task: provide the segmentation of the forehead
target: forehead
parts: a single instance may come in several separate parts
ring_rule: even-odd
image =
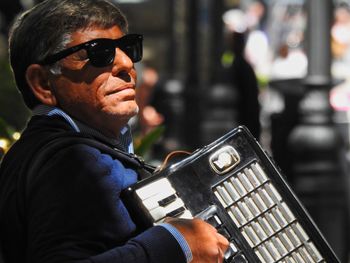
[[[94,39],[101,38],[105,38],[116,39],[122,37],[124,34],[120,29],[118,26],[114,26],[110,28],[92,27],[91,27],[73,32],[71,35],[70,43],[67,45],[68,47],[77,45]]]

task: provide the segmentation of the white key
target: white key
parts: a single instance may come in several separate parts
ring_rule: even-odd
[[[183,201],[179,198],[178,199],[167,206],[163,207],[158,207],[150,211],[149,210],[150,214],[154,220],[155,221],[157,221],[164,217],[169,213],[181,207],[184,207],[184,205]]]
[[[258,236],[255,232],[253,228],[251,226],[248,226],[244,227],[244,229],[246,233],[247,234],[254,245],[255,246],[259,244],[260,242],[260,240]]]
[[[287,221],[286,220],[283,216],[279,209],[278,208],[277,206],[276,208],[272,209],[272,213],[280,225],[283,227],[287,225]]]
[[[248,221],[252,220],[254,217],[253,215],[246,204],[243,202],[237,202],[237,204],[239,208],[243,214],[244,216],[247,220]]]
[[[222,199],[226,205],[225,207],[231,205],[233,202],[233,200],[230,195],[227,191],[223,186],[217,186],[217,188],[216,188]]]
[[[256,163],[252,165],[252,169],[255,174],[261,183],[263,183],[267,181],[268,179],[267,175],[265,173],[261,167],[258,163]]]
[[[286,249],[279,238],[280,237],[272,237],[272,239],[271,240],[274,245],[281,255],[284,256],[288,253],[287,249]]]
[[[147,199],[146,199],[142,202],[145,207],[148,211],[153,209],[159,206],[159,204],[158,202],[162,200],[175,194],[175,190],[174,189],[170,192],[160,192],[155,195],[152,196]]]
[[[274,231],[276,232],[280,230],[281,228],[281,227],[278,223],[275,217],[269,212],[268,211],[265,215],[266,218],[269,223]]]
[[[261,212],[263,212],[267,210],[267,207],[262,199],[258,194],[254,193],[251,194],[253,195],[251,195],[255,203]]]
[[[256,188],[261,185],[261,183],[258,179],[256,175],[254,173],[252,169],[248,168],[244,169],[244,172],[253,186]]]
[[[275,188],[271,183],[269,183],[265,185],[265,188],[269,195],[274,201],[276,203],[280,202],[282,199],[280,195]]]
[[[286,230],[285,228],[285,232],[288,236],[291,241],[296,248],[298,246],[301,245],[301,242],[297,235],[295,233],[293,229],[289,227]]]
[[[143,187],[136,190],[136,194],[138,195],[141,200],[144,200],[161,192],[171,192],[175,191],[173,187],[172,187],[170,183],[166,178],[162,178]]]
[[[258,222],[254,222],[253,220],[252,225],[252,226],[255,231],[260,238],[261,240],[265,240],[267,237],[267,235],[261,226]]]
[[[251,192],[254,188],[252,184],[250,182],[247,177],[244,173],[238,173],[238,178],[248,192]]]
[[[320,253],[316,247],[312,242],[309,242],[305,244],[305,246],[307,250],[312,257],[316,262],[321,262],[319,261],[323,260],[323,256]]]
[[[271,236],[274,232],[270,225],[267,221],[266,218],[262,217],[259,217],[258,220],[260,224],[260,225],[268,236]]]
[[[259,247],[259,251],[264,259],[266,260],[264,261],[270,263],[274,262],[273,258],[264,245],[260,246]]]
[[[298,249],[298,251],[303,258],[305,262],[310,263],[316,263],[309,253],[308,252],[305,247],[302,247]]]
[[[281,258],[281,255],[277,249],[277,247],[276,249],[271,241],[267,241],[266,243],[265,241],[265,245],[267,249],[271,255],[275,260],[277,260]]]
[[[297,263],[306,263],[299,253],[294,252],[293,251],[292,256]]]
[[[290,223],[295,220],[295,216],[294,215],[289,208],[286,203],[282,202],[284,203],[282,203],[280,208],[282,213],[288,222],[289,223]]]
[[[307,234],[304,230],[299,223],[295,223],[297,224],[293,224],[292,227],[295,232],[300,239],[300,240],[304,242],[309,240],[309,238]]]
[[[290,252],[295,248],[288,237],[285,233],[281,232],[278,236],[281,241],[286,249],[287,249],[288,252]]]
[[[229,214],[230,216],[236,224],[239,227],[246,223],[247,221],[246,219],[239,208],[236,206],[234,206],[229,208]]]
[[[262,188],[258,189],[258,193],[261,198],[264,202],[265,204],[268,208],[272,207],[275,203],[268,194],[265,189],[260,189]]]
[[[230,179],[232,183],[232,184],[235,188],[241,197],[247,194],[247,191],[242,184],[238,178],[231,177]]]
[[[247,197],[246,198],[245,196],[244,201],[247,205],[249,209],[252,213],[254,216],[258,216],[260,213],[259,209],[258,208],[251,198]]]
[[[233,186],[231,182],[224,182],[224,186],[227,191],[233,200],[236,201],[240,198],[239,194],[238,194],[236,189]]]

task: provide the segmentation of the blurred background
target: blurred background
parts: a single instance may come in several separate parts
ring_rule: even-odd
[[[170,152],[181,149],[192,151],[209,143],[239,125],[246,125],[267,152],[275,161],[322,231],[342,262],[349,262],[349,232],[350,120],[350,0],[166,0],[109,0],[118,4],[125,13],[130,23],[129,32],[144,34],[144,60],[136,65],[138,73],[138,101],[140,105],[140,114],[131,121],[135,137],[136,150],[149,161],[157,164]],[[10,24],[17,13],[34,5],[35,0],[0,0],[0,157],[18,137],[30,115],[15,87],[8,62],[7,51],[7,35]]]

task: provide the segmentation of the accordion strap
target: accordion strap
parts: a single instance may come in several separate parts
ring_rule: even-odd
[[[27,194],[33,177],[40,168],[42,164],[46,162],[53,154],[60,150],[72,145],[77,144],[84,144],[90,146],[99,150],[103,153],[110,155],[112,158],[116,159],[125,165],[134,168],[138,174],[139,179],[143,179],[151,175],[154,171],[155,167],[144,162],[144,160],[140,157],[135,154],[127,153],[123,151],[98,141],[91,137],[74,132],[66,132],[59,135],[52,137],[45,142],[37,151],[32,158],[30,168],[28,169],[26,189]]]

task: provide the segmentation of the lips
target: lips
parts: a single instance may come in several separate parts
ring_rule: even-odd
[[[110,91],[106,93],[105,97],[108,98],[112,99],[114,101],[134,101],[136,97],[135,87],[132,85],[130,86],[125,86],[122,88],[115,89]]]
[[[121,93],[127,93],[131,91],[132,91],[133,94],[135,94],[135,85],[131,84],[127,85],[120,87],[117,88],[106,92],[107,97],[108,95],[112,95],[118,93],[118,94]]]

